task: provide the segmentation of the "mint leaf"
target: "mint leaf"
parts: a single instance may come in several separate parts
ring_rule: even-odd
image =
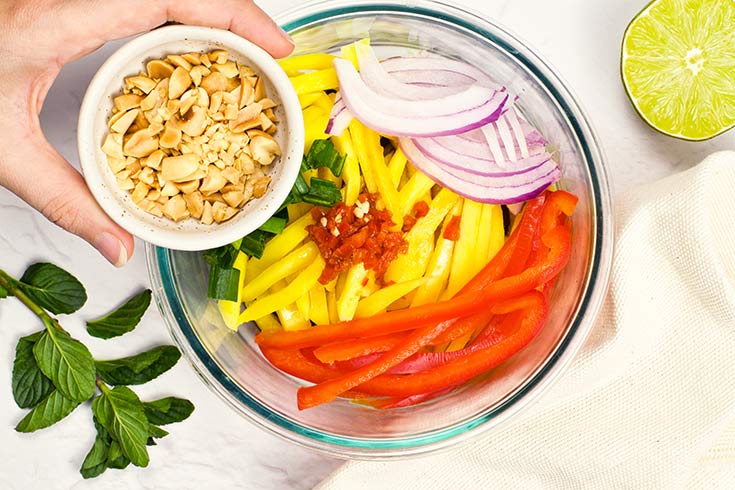
[[[95,387],[95,368],[92,356],[86,347],[67,333],[53,328],[47,328],[33,348],[33,353],[39,368],[54,384],[59,391],[67,398],[73,401],[82,402],[92,397]]]
[[[33,347],[45,331],[41,331],[31,335],[23,337],[18,341],[16,348],[16,356],[13,364],[12,379],[12,392],[17,405],[21,408],[32,408],[38,404],[55,389],[49,378],[45,376],[38,366],[35,358],[33,354]]]
[[[84,479],[87,479],[96,477],[103,473],[107,468],[107,460],[110,448],[109,444],[105,440],[102,436],[98,434],[91,449],[84,459],[80,472]]]
[[[73,276],[64,270],[50,263],[36,263],[27,268],[18,285],[26,295],[43,308],[55,314],[68,314],[76,311],[83,306],[87,298],[86,291],[80,282]]]
[[[168,436],[169,432],[154,425],[149,423],[149,436],[146,444],[149,446],[156,445],[155,439],[159,439]]]
[[[143,403],[146,416],[148,420],[151,424],[162,425],[179,422],[184,420],[189,417],[194,410],[194,406],[189,400],[171,397]]]
[[[19,432],[31,432],[48,427],[63,419],[73,411],[79,404],[79,402],[67,399],[59,391],[54,390],[22,419],[14,429]]]
[[[136,385],[145,383],[157,377],[175,365],[181,355],[178,349],[173,346],[159,346],[150,350],[134,356],[119,359],[95,362],[96,369],[100,377],[107,383],[113,385]]]
[[[150,304],[151,298],[151,290],[147,289],[136,295],[115,310],[100,318],[87,322],[87,330],[89,334],[95,337],[106,339],[118,336],[133,330],[137,325]]]
[[[131,462],[129,458],[123,454],[120,444],[116,441],[113,441],[111,444],[106,463],[107,467],[114,469],[125,469]]]
[[[144,467],[148,465],[149,459],[146,447],[146,442],[148,437],[149,425],[145,415],[142,403],[134,392],[125,386],[118,386],[112,389],[103,388],[103,393],[93,400],[92,409],[94,414],[102,425],[119,445],[123,455],[129,459],[134,465]],[[114,441],[109,454],[113,455]]]

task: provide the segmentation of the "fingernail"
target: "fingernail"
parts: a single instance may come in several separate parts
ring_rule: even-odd
[[[95,248],[111,263],[117,268],[124,266],[128,260],[127,250],[121,241],[108,232],[104,232],[99,235],[94,244]]]
[[[292,46],[295,46],[295,42],[291,36],[279,25],[278,27],[284,36]]]

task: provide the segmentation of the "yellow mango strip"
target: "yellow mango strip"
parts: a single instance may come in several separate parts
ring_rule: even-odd
[[[303,317],[294,302],[287,305],[276,311],[277,322],[281,327],[282,330],[292,331],[305,329],[311,327],[311,324],[306,317]],[[288,284],[287,280],[282,280],[272,287],[270,291],[275,293],[284,289]],[[256,325],[258,321],[256,320]]]
[[[329,316],[329,323],[337,323],[339,320],[337,305],[337,299],[335,290],[327,290],[326,294],[328,314]]]
[[[270,333],[279,331],[284,330],[282,326],[276,318],[271,314],[265,316],[255,320],[256,324],[261,331]]]
[[[437,302],[442,292],[446,286],[450,271],[455,243],[453,240],[449,240],[443,237],[443,233],[453,216],[458,216],[461,212],[461,201],[458,200],[451,213],[448,214],[445,220],[444,225],[438,239],[428,266],[426,276],[427,281],[420,287],[416,291],[411,303],[411,307]]]
[[[505,234],[502,207],[499,205],[492,205],[491,222],[491,227],[488,251],[487,262],[489,262],[499,251],[503,246],[505,242]]]
[[[247,303],[255,300],[278,282],[306,268],[320,253],[317,246],[314,242],[310,241],[304,245],[291,252],[282,259],[269,266],[243,287],[240,294],[241,300]]]
[[[334,278],[334,279],[327,283],[324,287],[327,292],[334,291],[336,290],[336,286],[337,284],[338,278]]]
[[[318,283],[309,291],[310,309],[310,314],[309,318],[317,325],[329,324],[330,322],[327,300],[327,294],[323,285]]]
[[[230,329],[237,331],[240,324],[239,317],[241,307],[243,286],[245,281],[245,276],[247,268],[248,257],[244,252],[239,252],[233,264],[233,268],[239,270],[238,298],[236,301],[218,300],[217,305],[226,326]]]
[[[482,204],[464,198],[459,230],[459,237],[456,243],[447,288],[443,295],[443,299],[451,298],[483,267],[484,261],[478,260],[477,252],[478,242],[478,230],[482,209]]]
[[[295,302],[297,308],[302,317],[306,318],[310,318],[311,310],[310,296],[309,295],[310,291],[298,298]]]
[[[295,302],[283,307],[275,312],[277,322],[280,326],[282,330],[300,330],[310,327],[311,325],[307,318],[303,317],[296,306]],[[281,280],[270,289],[270,293],[275,293],[284,289],[289,283],[285,280]],[[260,319],[256,320],[256,324],[263,319],[273,315],[268,314]]]
[[[324,92],[312,92],[314,93],[300,94],[299,93],[298,97],[300,104],[302,110],[308,107],[314,103]]]
[[[346,159],[343,167],[342,176],[345,183],[343,191],[343,196],[345,204],[350,206],[355,203],[360,192],[361,184],[361,179],[359,165],[355,153],[351,137],[348,131],[344,131],[341,136],[332,136],[331,140],[335,146],[335,149],[342,155],[346,155]]]
[[[314,220],[309,212],[300,218],[286,226],[282,233],[273,237],[266,245],[261,259],[252,259],[249,261],[246,273],[246,284],[255,279],[260,273],[295,249],[308,235],[306,228],[309,225],[314,224]]]
[[[424,277],[417,279],[401,283],[396,283],[378,290],[374,293],[360,301],[357,307],[355,314],[355,318],[367,317],[372,316],[385,311],[392,304],[422,285],[427,281]]]
[[[339,292],[339,283],[338,281],[337,302],[337,313],[340,321],[345,321],[353,319],[360,299],[364,281],[367,277],[367,272],[362,262],[350,267],[346,273],[344,279],[344,285]]]
[[[325,132],[329,117],[329,113],[324,111],[315,105],[312,105],[303,110],[305,136],[304,153],[306,154],[315,140],[320,139],[325,139],[329,137]]]
[[[302,94],[330,90],[336,90],[339,86],[338,79],[334,68],[327,68],[291,77],[291,82],[297,94]]]
[[[427,176],[421,172],[415,172],[401,189],[400,193],[401,199],[401,205],[400,212],[402,216],[404,216],[411,213],[414,205],[423,198],[428,191],[435,185],[435,182]]]
[[[361,45],[370,46],[370,38],[365,38],[360,40],[342,47],[341,52],[342,58],[343,58],[351,62],[355,68],[355,69],[359,70],[359,65],[356,52],[356,45]]]
[[[375,179],[375,184],[386,209],[391,212],[393,222],[395,223],[394,229],[400,230],[402,226],[405,213],[401,212],[399,196],[383,156],[383,148],[380,142],[380,134],[365,127],[366,144],[368,152],[368,156],[372,172]]]
[[[400,183],[401,177],[403,175],[406,165],[407,161],[406,157],[400,148],[396,148],[396,149],[388,164],[388,169],[395,188],[397,189]]]
[[[361,298],[365,298],[378,291],[382,287],[376,282],[375,272],[372,270],[368,270],[366,275],[367,281],[363,281],[363,283],[367,282],[363,287],[360,293]]]
[[[408,246],[407,254],[399,254],[387,269],[385,276],[386,280],[398,283],[420,278],[424,275],[434,248],[435,232],[446,216],[454,206],[458,199],[457,195],[445,188],[443,188],[430,203],[428,214],[417,221],[413,227],[405,236]]]
[[[490,243],[490,236],[492,228],[492,204],[482,204],[481,209],[481,214],[478,229],[478,233],[477,260],[485,261],[485,258],[488,256]]]
[[[287,205],[288,222],[293,222],[304,216],[305,214],[309,213],[313,205],[306,203],[296,203]]]
[[[313,105],[321,109],[327,114],[331,113],[334,103],[332,98],[324,92],[321,92],[321,95],[314,101]]]
[[[365,184],[369,193],[376,193],[378,189],[375,176],[373,173],[372,166],[370,161],[371,155],[368,144],[369,133],[372,132],[356,119],[353,119],[348,126],[354,149]]]
[[[333,62],[334,56],[324,53],[315,53],[309,54],[288,57],[288,58],[277,60],[282,69],[291,77],[296,75],[300,75],[300,72],[304,71],[319,70],[333,67]]]
[[[285,287],[282,290],[260,297],[247,307],[240,316],[240,321],[244,322],[256,319],[277,311],[296,301],[297,299],[306,294],[317,282],[325,266],[325,263],[321,255],[317,255],[308,267],[302,271]]]

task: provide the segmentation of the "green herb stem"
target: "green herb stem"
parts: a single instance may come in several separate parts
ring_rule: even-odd
[[[39,306],[17,286],[17,281],[10,276],[4,271],[0,269],[0,285],[13,295],[32,312],[48,327],[56,328],[57,330],[64,331],[64,330],[56,319],[50,316],[44,309]]]

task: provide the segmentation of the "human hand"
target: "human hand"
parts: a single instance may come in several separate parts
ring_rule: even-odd
[[[0,122],[0,184],[13,192],[62,228],[83,238],[93,246],[109,261],[118,267],[124,265],[132,254],[134,245],[133,237],[110,219],[95,201],[81,176],[47,141],[40,127],[39,115],[48,91],[63,65],[94,51],[106,42],[146,31],[170,21],[228,29],[259,45],[275,57],[287,56],[293,49],[293,42],[252,0],[48,0],[0,0],[0,106],[5,110]]]

